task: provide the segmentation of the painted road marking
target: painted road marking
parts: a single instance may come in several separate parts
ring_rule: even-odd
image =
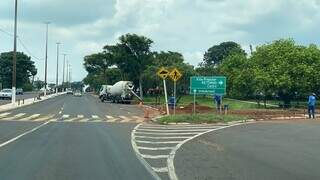
[[[175,148],[173,147],[145,147],[139,146],[138,149],[145,150],[150,150],[154,151],[163,150],[171,150]]]
[[[17,120],[17,118],[20,118],[26,114],[24,113],[21,113],[17,114],[15,116],[11,117],[6,117],[1,120]]]
[[[3,117],[10,115],[12,113],[2,113],[1,115],[0,113],[0,118]]]
[[[133,148],[137,155],[139,160],[144,164],[148,171],[153,171],[156,175],[153,176],[157,179],[160,176],[156,173],[161,173],[167,175],[169,179],[173,180],[177,180],[173,164],[173,159],[177,149],[181,147],[181,145],[188,141],[206,133],[214,131],[220,129],[226,128],[235,125],[222,124],[218,124],[192,125],[188,124],[170,125],[165,125],[143,124],[141,123],[135,127],[131,134]],[[152,155],[147,155],[149,154],[141,151],[153,151]],[[157,162],[158,167],[153,167],[154,162]],[[167,159],[164,163],[163,159]]]
[[[27,121],[35,119],[39,117],[41,115],[39,114],[34,114],[30,116],[19,120],[23,121]]]
[[[115,119],[113,118],[115,117],[111,116],[106,115],[107,118],[110,119]]]
[[[168,168],[167,167],[163,167],[159,168],[152,167],[153,170],[158,173],[163,173],[168,172]]]
[[[71,116],[69,115],[65,114],[67,115],[63,115],[62,118],[65,119],[69,118]]]
[[[77,115],[78,118],[84,118],[84,115]]]
[[[164,142],[160,141],[161,142],[150,141],[136,140],[137,143],[152,144],[176,144],[182,142],[180,141],[162,141]]]
[[[53,118],[55,115],[50,115],[46,116],[32,120],[35,121],[45,121]]]
[[[52,121],[48,121],[44,123],[26,132],[22,134],[20,134],[20,135],[5,142],[1,144],[0,143],[0,148],[5,146],[19,139],[24,136],[33,132],[46,125]]]
[[[131,120],[131,119],[125,116],[118,116],[122,119],[124,119],[120,121],[121,123],[130,122]]]
[[[151,139],[187,139],[191,137],[189,136],[183,136],[179,137],[175,136],[171,137],[161,136],[162,137],[154,136],[136,136],[136,138]]]
[[[212,129],[209,128],[207,129],[189,129],[191,130],[187,129],[141,129],[143,128],[139,129],[139,131],[154,132],[204,132]]]
[[[144,158],[151,159],[166,159],[170,156],[168,155],[150,155],[142,154],[140,155]]]
[[[160,133],[146,132],[142,132],[136,131],[135,134],[148,135],[194,135],[198,134],[198,132],[184,133],[165,133],[167,132]]]

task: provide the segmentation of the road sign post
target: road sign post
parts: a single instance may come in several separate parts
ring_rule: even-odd
[[[190,94],[194,93],[194,114],[196,110],[195,104],[196,94],[211,95],[218,95],[222,96],[226,94],[226,77],[222,76],[195,76],[190,78],[191,83],[190,84]],[[218,109],[221,109],[221,105],[220,108]],[[221,102],[222,104],[222,99]]]
[[[164,68],[161,68],[157,73],[158,76],[163,79],[164,89],[165,97],[166,107],[167,115],[170,115],[168,103],[167,89],[166,84],[166,79],[168,76],[169,75],[169,71]]]
[[[182,75],[178,69],[174,68],[170,73],[169,75],[170,77],[174,82],[174,116],[176,113],[176,98],[177,100],[176,95],[176,83],[182,76]]]

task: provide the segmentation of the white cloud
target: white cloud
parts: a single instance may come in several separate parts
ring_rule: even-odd
[[[38,0],[30,0],[21,2],[19,9],[19,33],[33,53],[41,57],[44,53],[44,26],[42,22],[46,20],[51,20],[50,31],[50,61],[54,64],[55,54],[55,42],[60,40],[63,44],[63,51],[67,52],[74,65],[76,80],[81,80],[86,74],[82,67],[82,57],[88,53],[100,51],[105,44],[115,43],[120,35],[127,33],[135,33],[147,36],[155,42],[153,48],[154,50],[173,51],[180,51],[189,63],[196,65],[201,62],[204,52],[210,47],[223,41],[234,41],[240,43],[248,53],[250,44],[257,45],[279,38],[291,37],[302,43],[320,43],[320,41],[313,36],[318,30],[320,19],[320,0],[314,0],[207,0],[90,0],[69,1],[57,0]],[[8,1],[0,1],[0,28],[12,32],[13,3]],[[0,51],[11,50],[12,46],[11,39],[0,32],[0,41],[5,45],[0,47]],[[41,62],[39,62],[39,68],[41,73]]]

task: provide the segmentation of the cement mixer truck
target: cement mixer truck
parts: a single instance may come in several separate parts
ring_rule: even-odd
[[[102,102],[107,101],[111,101],[114,103],[131,103],[132,100],[134,95],[137,96],[134,92],[133,90],[134,86],[132,82],[130,81],[120,81],[112,85],[103,85],[100,92],[100,98]]]

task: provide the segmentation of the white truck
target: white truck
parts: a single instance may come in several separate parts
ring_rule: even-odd
[[[131,103],[132,99],[135,94],[133,91],[134,86],[132,82],[130,81],[120,81],[112,85],[104,85],[101,87],[99,96],[102,102],[107,101],[111,101],[114,103]]]

